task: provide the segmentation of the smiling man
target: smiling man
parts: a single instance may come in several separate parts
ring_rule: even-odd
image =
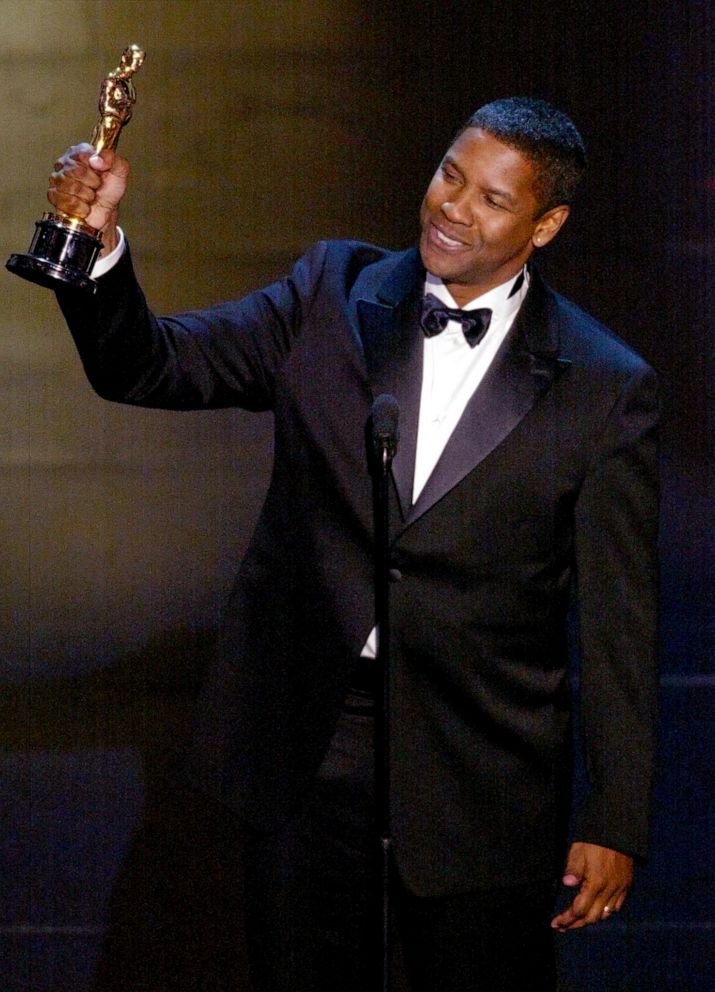
[[[102,231],[107,251],[99,263],[97,296],[89,303],[64,290],[59,299],[94,387],[109,400],[176,409],[239,406],[275,414],[275,466],[265,504],[226,611],[222,651],[199,702],[190,766],[194,783],[233,810],[246,826],[247,913],[253,984],[256,990],[360,990],[373,988],[376,848],[373,808],[373,704],[379,655],[373,617],[371,488],[364,435],[374,397],[389,392],[400,400],[402,441],[393,465],[395,504],[392,549],[392,801],[395,919],[415,992],[548,992],[555,988],[554,934],[598,923],[622,908],[632,881],[633,858],[645,856],[654,728],[657,482],[655,434],[658,415],[654,374],[618,337],[545,285],[530,257],[559,233],[586,161],[581,137],[567,116],[537,99],[504,99],[483,107],[467,122],[445,155],[423,199],[419,248],[399,253],[356,242],[326,242],[309,249],[287,277],[238,301],[161,320],[151,313],[133,274],[129,249],[115,224],[129,169],[125,159],[78,145],[63,156],[50,180],[50,202]],[[567,611],[575,595],[580,646],[579,706],[589,788],[569,827],[571,748]]]

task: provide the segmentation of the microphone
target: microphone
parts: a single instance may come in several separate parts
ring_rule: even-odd
[[[392,460],[396,452],[399,439],[399,405],[395,397],[389,394],[382,394],[375,399],[372,409],[372,434],[374,451],[384,464]]]

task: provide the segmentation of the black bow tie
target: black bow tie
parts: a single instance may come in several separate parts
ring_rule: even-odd
[[[490,325],[492,314],[492,310],[488,308],[482,308],[471,310],[466,310],[446,307],[434,294],[426,293],[423,299],[420,323],[426,336],[430,337],[440,334],[445,328],[450,319],[456,320],[462,324],[463,333],[470,347],[475,347],[483,338]]]

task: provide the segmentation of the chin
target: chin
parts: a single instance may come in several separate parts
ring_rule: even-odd
[[[422,262],[425,268],[434,275],[444,279],[449,277],[446,268],[449,267],[445,264],[446,260],[438,254],[433,251],[424,232],[420,236],[419,249]]]
[[[455,272],[443,258],[432,255],[427,251],[421,253],[422,261],[425,269],[433,275],[440,278],[444,281],[458,283],[463,281],[459,273]]]

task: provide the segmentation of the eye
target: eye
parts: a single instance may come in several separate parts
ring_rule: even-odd
[[[506,208],[499,202],[489,195],[485,193],[484,199],[488,206],[493,209],[498,210],[502,210]]]
[[[448,163],[443,163],[441,166],[441,172],[444,179],[450,182],[459,182],[459,175],[453,167]]]

